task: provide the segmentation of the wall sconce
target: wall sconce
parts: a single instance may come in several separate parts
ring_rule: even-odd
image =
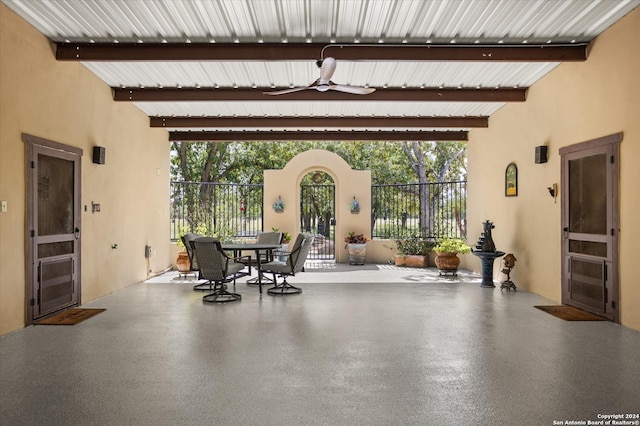
[[[277,213],[282,213],[284,210],[285,205],[280,196],[279,196],[276,202],[272,204],[272,206],[273,210]]]
[[[547,188],[549,192],[549,194],[554,198],[554,202],[555,204],[558,194],[558,190],[557,183],[553,183],[552,186]]]
[[[355,196],[354,196],[350,206],[350,210],[351,214],[359,214],[360,210],[360,205]]]
[[[97,146],[93,146],[93,155],[92,159],[93,163],[102,165],[105,164],[106,147]]]
[[[535,147],[535,163],[538,164],[546,163],[548,161],[547,159],[547,155],[548,147],[543,145],[544,146],[539,146]]]

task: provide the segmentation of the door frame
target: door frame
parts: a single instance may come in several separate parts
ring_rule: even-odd
[[[571,299],[568,283],[569,278],[568,219],[569,212],[568,207],[569,182],[567,178],[567,157],[580,152],[586,152],[591,150],[605,148],[610,156],[608,171],[610,180],[607,186],[607,191],[611,198],[607,208],[609,231],[610,244],[608,244],[607,257],[604,261],[607,273],[605,278],[607,294],[606,309],[611,310],[604,313],[607,317],[615,322],[620,324],[619,257],[619,175],[620,151],[619,146],[624,134],[620,132],[569,146],[560,148],[559,152],[561,156],[561,189],[563,196],[561,207],[561,231],[562,235],[561,244],[561,281],[562,303],[568,305],[577,305]],[[579,308],[589,310],[586,306],[580,305]]]
[[[34,305],[33,301],[36,295],[34,294],[35,266],[36,256],[35,236],[37,221],[37,213],[35,209],[37,205],[37,191],[33,191],[34,183],[37,179],[34,158],[43,149],[57,151],[63,154],[77,157],[77,167],[74,179],[75,192],[78,195],[74,197],[75,204],[74,209],[74,228],[81,230],[81,172],[83,149],[74,147],[32,135],[23,133],[21,138],[25,144],[25,165],[27,173],[26,198],[26,213],[25,244],[27,248],[25,281],[26,293],[26,316],[25,321],[26,325],[34,324]],[[75,265],[76,285],[76,305],[80,304],[81,298],[81,232],[76,241]]]

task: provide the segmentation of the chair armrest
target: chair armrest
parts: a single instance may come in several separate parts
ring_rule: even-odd
[[[231,256],[224,251],[222,251],[223,254],[227,260],[227,262],[230,260],[235,262],[240,261],[242,261],[242,259],[246,259],[245,262],[247,261],[250,262],[251,260],[251,255],[237,256],[235,257]]]

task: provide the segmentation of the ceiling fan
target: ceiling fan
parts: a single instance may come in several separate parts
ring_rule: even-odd
[[[317,64],[320,69],[320,78],[311,84],[305,87],[299,87],[262,93],[268,95],[279,95],[306,90],[316,90],[321,92],[325,92],[331,90],[360,95],[364,95],[372,93],[377,89],[373,88],[367,88],[363,87],[337,84],[331,81],[331,78],[336,68],[336,60],[330,56],[322,60],[318,60]]]

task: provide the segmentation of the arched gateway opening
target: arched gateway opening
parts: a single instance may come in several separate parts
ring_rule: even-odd
[[[315,171],[306,174],[303,178],[300,187],[301,208],[300,221],[300,228],[303,232],[315,234],[315,239],[308,256],[308,260],[335,260],[335,185],[332,177],[327,172]]]
[[[324,242],[327,233],[333,237],[328,240],[333,242],[334,257],[337,262],[348,262],[348,254],[341,241],[348,232],[363,233],[369,235],[371,231],[371,174],[369,170],[364,171],[354,170],[337,154],[323,150],[310,150],[297,155],[281,170],[264,170],[264,229],[276,228],[290,233],[294,237],[301,232],[310,232]],[[322,182],[333,182],[334,190],[334,210],[329,212],[331,217],[327,216],[326,205],[319,206],[319,211],[307,208],[309,202],[303,199],[303,189],[305,177],[323,176]],[[350,207],[355,196],[360,204],[360,214],[352,214]],[[272,205],[280,198],[285,207],[276,211]],[[315,227],[311,223],[312,216],[308,216],[309,212],[316,216]],[[305,217],[309,217],[309,225],[305,224]],[[321,218],[323,227],[318,226]],[[329,226],[325,225],[328,218]]]

